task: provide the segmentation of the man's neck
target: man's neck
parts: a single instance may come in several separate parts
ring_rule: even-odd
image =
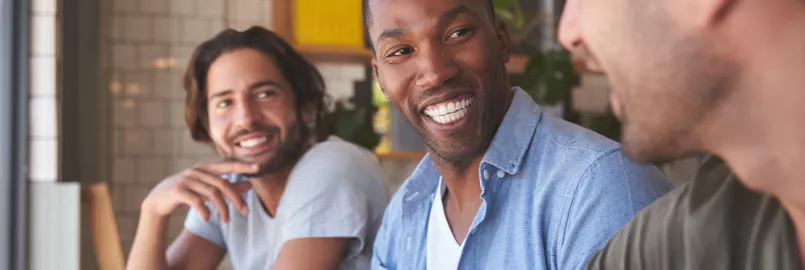
[[[483,155],[480,155],[472,160],[467,164],[457,166],[441,159],[436,155],[432,155],[437,170],[440,174],[443,182],[447,188],[448,192],[446,199],[449,200],[456,206],[459,212],[472,211],[474,214],[481,199],[480,197],[481,193],[480,180],[478,173]]]
[[[278,206],[284,192],[287,181],[293,166],[287,166],[287,167],[269,175],[254,178],[250,179],[253,189],[258,196],[263,207],[267,214],[273,217],[276,216]]]
[[[805,127],[802,123],[802,118],[805,114],[805,79],[802,75],[802,71],[805,67],[805,34],[793,35],[778,35],[787,38],[786,47],[768,51],[751,65],[754,69],[743,70],[747,78],[726,104],[716,115],[721,121],[710,123],[703,137],[708,138],[706,149],[721,157],[738,177],[748,188],[771,195],[778,199],[791,217],[796,229],[803,263],[805,263],[805,196],[802,195],[805,190],[805,178],[801,174],[805,159]]]
[[[254,177],[250,179],[253,189],[260,199],[262,205],[267,214],[273,217],[277,216],[277,209],[285,189],[288,179],[298,160],[297,160],[268,175],[258,177]],[[312,147],[311,143],[305,142],[300,149],[299,158]]]

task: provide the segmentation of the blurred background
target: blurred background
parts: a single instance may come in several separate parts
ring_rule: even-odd
[[[282,35],[318,67],[324,77],[332,100],[325,122],[333,133],[376,152],[383,166],[390,193],[395,191],[417,164],[426,151],[422,141],[382,95],[371,73],[371,56],[362,22],[361,0],[0,0],[0,101],[5,111],[0,119],[0,172],[6,174],[2,181],[0,203],[0,269],[115,269],[128,253],[137,225],[140,203],[150,189],[163,178],[199,162],[219,159],[211,148],[192,142],[183,122],[184,92],[179,81],[194,47],[225,28],[244,30],[253,25],[264,26]],[[520,85],[548,112],[591,129],[618,141],[619,125],[608,109],[608,87],[605,75],[591,73],[557,44],[555,31],[563,0],[494,0],[497,16],[509,24],[516,52],[507,66],[513,85]],[[659,165],[674,183],[681,183],[691,177],[697,158]],[[185,211],[178,211],[171,220],[170,240],[182,229]],[[230,269],[225,261],[220,269]]]

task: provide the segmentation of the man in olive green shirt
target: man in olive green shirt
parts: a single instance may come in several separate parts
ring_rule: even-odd
[[[599,252],[592,258],[589,267],[593,269],[792,269],[801,270],[805,256],[805,0],[567,0],[560,28],[560,38],[564,46],[585,58],[588,69],[606,73],[613,88],[610,98],[614,110],[623,123],[623,143],[625,151],[638,161],[654,162],[680,158],[695,152],[707,152],[719,157],[707,160],[693,181],[654,203],[639,214]]]

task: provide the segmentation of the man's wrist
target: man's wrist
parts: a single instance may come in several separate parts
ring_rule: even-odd
[[[140,212],[140,219],[142,220],[147,218],[149,220],[155,220],[153,221],[167,219],[169,215],[165,215],[158,213],[154,204],[152,203],[147,199],[146,198],[141,205]]]

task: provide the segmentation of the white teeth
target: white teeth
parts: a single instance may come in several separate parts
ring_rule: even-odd
[[[266,141],[267,140],[266,137],[259,137],[261,138],[256,138],[245,140],[241,142],[240,141],[240,146],[246,148],[248,148],[253,147]]]
[[[449,102],[441,104],[437,106],[433,106],[425,110],[425,114],[431,117],[436,122],[444,124],[454,122],[463,118],[467,113],[467,107],[472,104],[473,98],[455,102]]]

